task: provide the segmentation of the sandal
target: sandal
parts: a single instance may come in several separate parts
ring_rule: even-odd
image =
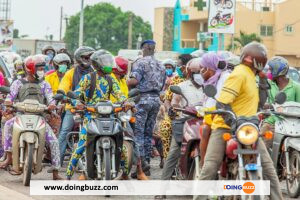
[[[8,169],[9,174],[14,175],[12,176],[17,176],[22,174],[22,172],[20,171],[18,172],[12,169],[12,167],[7,167]]]

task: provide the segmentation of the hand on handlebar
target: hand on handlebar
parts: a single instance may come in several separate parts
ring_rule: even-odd
[[[84,110],[85,109],[85,105],[81,103],[78,103],[75,107],[75,109],[80,110]]]
[[[131,103],[129,102],[124,102],[123,107],[124,105],[124,111],[126,112],[135,106]]]

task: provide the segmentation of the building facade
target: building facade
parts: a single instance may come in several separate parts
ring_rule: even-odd
[[[291,65],[300,68],[300,0],[286,0],[277,3],[271,0],[249,0],[237,1],[235,17],[235,34],[207,34],[208,10],[205,6],[203,10],[199,10],[196,6],[202,0],[190,0],[189,6],[185,7],[180,7],[180,1],[178,0],[174,8],[156,8],[155,13],[154,38],[157,43],[157,50],[170,50],[177,51],[181,53],[188,53],[197,49],[214,50],[226,50],[233,42],[233,37],[240,37],[240,31],[244,32],[248,34],[254,33],[260,37],[268,49],[268,53],[269,57],[276,55],[283,56],[288,59]]]

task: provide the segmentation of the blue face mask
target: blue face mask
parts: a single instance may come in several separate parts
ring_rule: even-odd
[[[181,67],[176,67],[176,71],[179,77],[182,78],[183,78],[183,74],[180,68]]]
[[[170,77],[173,75],[173,69],[166,69],[166,74],[169,78]]]

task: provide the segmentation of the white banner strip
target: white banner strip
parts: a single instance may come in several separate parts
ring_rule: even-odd
[[[88,181],[46,181],[32,180],[30,183],[30,195],[270,195],[270,181],[164,181],[160,180],[140,181]]]

